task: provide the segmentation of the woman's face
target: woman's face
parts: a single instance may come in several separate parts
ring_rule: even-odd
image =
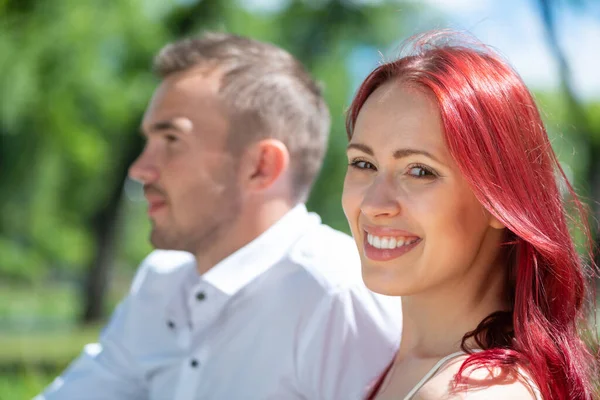
[[[367,100],[360,111],[347,152],[349,164],[345,180],[342,203],[361,257],[364,281],[371,290],[390,295],[411,295],[440,287],[454,282],[460,284],[466,276],[471,275],[483,264],[490,264],[490,253],[496,254],[501,238],[500,230],[504,227],[485,210],[475,197],[450,154],[444,139],[440,113],[434,98],[423,91],[391,80],[377,89]]]

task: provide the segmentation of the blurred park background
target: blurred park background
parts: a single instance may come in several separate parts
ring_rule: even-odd
[[[150,71],[152,56],[167,42],[209,29],[233,32],[277,44],[295,54],[324,85],[333,120],[330,148],[323,171],[310,199],[309,208],[320,213],[327,224],[348,231],[340,205],[341,185],[346,168],[345,151],[344,113],[360,80],[385,56],[392,57],[399,41],[425,29],[450,27],[470,31],[506,56],[533,90],[543,112],[556,152],[573,183],[598,217],[600,187],[600,0],[405,0],[38,0],[0,0],[0,400],[31,398],[76,356],[84,343],[95,340],[100,327],[125,292],[138,264],[151,249],[148,240],[149,226],[140,187],[126,179],[127,168],[141,150],[140,119],[157,81]]]

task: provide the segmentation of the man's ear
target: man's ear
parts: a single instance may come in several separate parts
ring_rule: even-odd
[[[265,139],[252,144],[247,150],[242,160],[242,164],[240,169],[243,181],[242,184],[247,188],[251,190],[265,190],[272,186],[289,168],[290,156],[287,148],[281,141],[274,139]]]

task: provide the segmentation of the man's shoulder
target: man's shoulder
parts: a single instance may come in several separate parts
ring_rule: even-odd
[[[132,291],[136,292],[148,286],[159,286],[163,287],[171,285],[179,281],[186,275],[195,269],[195,258],[191,253],[169,250],[154,250],[141,263],[132,284]]]
[[[289,260],[300,266],[303,272],[325,289],[330,290],[358,285],[362,285],[360,258],[354,241],[351,237],[324,224],[320,224],[306,232],[291,248],[289,254]]]

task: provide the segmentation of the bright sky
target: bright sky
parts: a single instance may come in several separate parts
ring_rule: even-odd
[[[448,16],[449,27],[469,31],[485,43],[492,46],[502,53],[512,64],[531,88],[536,89],[558,87],[558,75],[557,66],[546,43],[544,29],[540,15],[537,9],[537,0],[420,0],[438,9]],[[558,10],[556,23],[562,48],[567,55],[577,94],[583,98],[600,100],[600,1],[591,9],[581,10],[564,7]]]
[[[405,1],[425,4],[436,9],[447,17],[447,25],[428,26],[431,22],[424,19],[420,26],[417,21],[417,27],[419,31],[435,28],[451,28],[469,31],[485,43],[492,46],[508,59],[532,89],[558,88],[558,76],[556,63],[550,53],[544,37],[544,31],[536,0],[397,0],[400,5]],[[564,7],[558,10],[557,27],[561,44],[568,58],[577,93],[582,98],[600,100],[600,2],[586,1],[587,7],[584,12],[570,7]],[[358,83],[376,65],[380,58],[374,49],[358,49],[351,57],[351,68]],[[272,13],[286,7],[292,0],[239,0],[240,6],[257,11]],[[345,0],[354,3],[379,3],[385,0]],[[324,0],[304,0],[319,3]]]

